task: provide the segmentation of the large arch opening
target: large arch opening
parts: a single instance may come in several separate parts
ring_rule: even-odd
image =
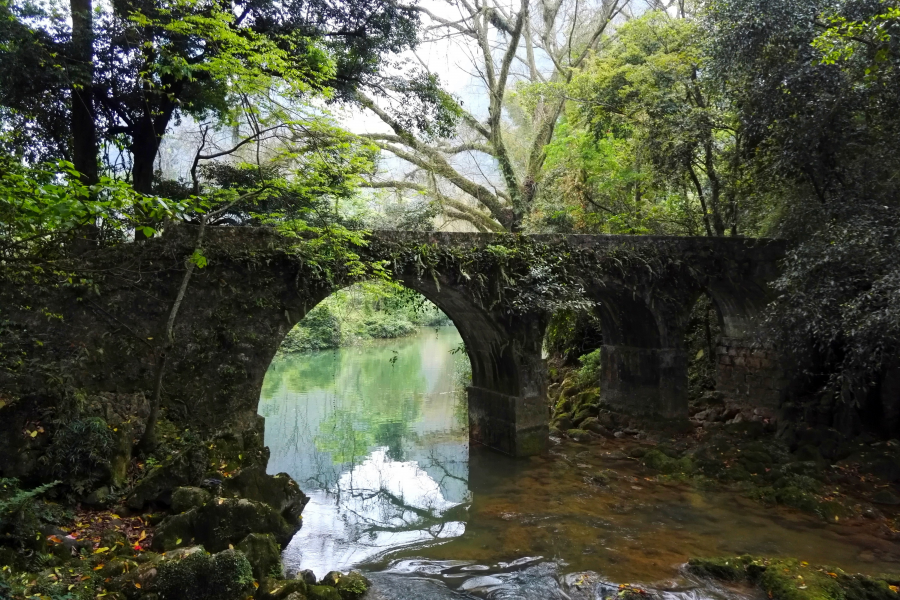
[[[260,396],[259,414],[265,418],[265,442],[271,451],[268,472],[290,474],[311,499],[304,512],[304,526],[285,550],[283,561],[288,572],[310,568],[320,576],[327,570],[345,570],[387,551],[462,535],[465,525],[456,515],[469,500],[468,479],[469,442],[466,389],[472,379],[468,350],[459,331],[441,309],[416,292],[381,282],[364,282],[336,291],[313,308],[289,332],[266,374]]]

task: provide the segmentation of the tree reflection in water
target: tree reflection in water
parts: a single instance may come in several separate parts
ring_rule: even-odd
[[[312,499],[304,511],[304,526],[285,551],[284,562],[288,573],[308,568],[320,576],[329,570],[349,568],[396,549],[462,536],[465,526],[463,520],[470,497],[468,486],[468,439],[464,393],[457,374],[466,356],[449,352],[461,342],[453,327],[422,331],[418,336],[359,348],[346,348],[317,354],[278,358],[268,370],[259,411],[266,419],[266,442],[272,453],[269,472],[288,472]]]

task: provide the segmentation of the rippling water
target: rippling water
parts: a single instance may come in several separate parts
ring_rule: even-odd
[[[657,482],[614,443],[557,443],[548,456],[516,461],[467,444],[466,404],[460,376],[466,358],[450,352],[461,343],[455,328],[422,331],[415,337],[276,360],[268,371],[259,410],[266,419],[266,443],[271,448],[270,473],[288,472],[312,499],[304,512],[304,525],[283,553],[287,572],[310,568],[319,576],[331,570],[365,569],[376,584],[375,598],[535,598],[604,598],[617,595],[619,581],[652,585],[657,595],[689,600],[749,595],[748,590],[724,590],[687,579],[680,569],[689,556],[717,556],[742,553],[791,556],[852,571],[872,573],[896,570],[900,549],[897,544],[876,537],[859,528],[836,525],[786,509],[765,508],[732,492],[701,492],[684,484]]]

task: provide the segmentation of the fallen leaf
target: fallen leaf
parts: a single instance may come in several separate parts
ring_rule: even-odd
[[[103,553],[109,551],[109,548],[107,547],[102,547],[97,549],[92,553],[97,554]]]
[[[176,545],[180,545],[182,543],[182,539],[180,538],[179,537],[176,541]]]
[[[143,530],[141,534],[138,541],[143,541],[147,536],[146,530]]]
[[[141,587],[142,587],[140,583],[135,583],[134,585],[136,588],[141,589]]]
[[[95,571],[101,570],[104,566],[105,565],[101,563],[92,569]]]

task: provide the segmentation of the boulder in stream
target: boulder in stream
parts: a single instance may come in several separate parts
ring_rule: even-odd
[[[159,551],[171,550],[185,544],[201,544],[211,552],[217,552],[239,543],[251,533],[271,534],[281,547],[286,545],[299,528],[299,524],[289,524],[276,509],[266,504],[245,499],[225,498],[217,498],[202,506],[177,515],[172,515],[161,522],[157,528],[153,541],[153,549]]]

